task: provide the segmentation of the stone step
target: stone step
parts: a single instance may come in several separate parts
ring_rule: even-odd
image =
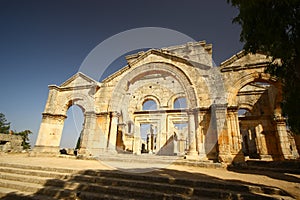
[[[58,184],[53,186],[47,182],[45,185],[36,184],[32,183],[18,181],[6,180],[0,180],[0,187],[5,188],[10,188],[9,192],[14,191],[20,191],[27,194],[27,196],[37,195],[41,196],[49,196],[58,199],[67,198],[71,198],[75,197],[80,196],[80,198],[89,199],[121,199],[125,196],[129,198],[136,199],[187,199],[179,195],[172,195],[159,192],[151,191],[143,189],[139,189],[128,187],[122,186],[100,185],[88,183],[82,183],[69,181],[64,183],[63,185]]]
[[[1,187],[0,188],[0,197],[1,199],[8,194],[11,194],[18,193],[18,190],[9,188]]]
[[[115,178],[99,177],[83,175],[79,175],[79,174],[72,176],[71,180],[65,180],[51,179],[43,177],[29,177],[25,175],[20,175],[5,173],[1,173],[0,177],[3,179],[15,180],[20,181],[40,184],[54,187],[63,188],[70,190],[78,190],[78,188],[84,188],[84,191],[91,192],[99,191],[103,191],[102,185],[110,187],[112,186],[117,187],[111,190],[113,194],[125,189],[127,193],[128,191],[127,187],[134,188],[135,193],[138,189],[151,188],[152,193],[153,191],[165,193],[171,195],[175,190],[177,194],[183,195],[179,198],[182,198],[188,196],[199,195],[203,197],[204,195],[212,197],[216,197],[216,196],[211,196],[212,193],[218,197],[223,196],[235,196],[235,194],[246,197],[249,195],[243,194],[242,195],[243,191],[248,191],[261,193],[266,188],[254,187],[236,187],[236,185],[224,184],[218,184],[202,182],[200,183],[206,183],[206,185],[199,184],[200,181],[197,181],[191,184],[191,182],[183,182],[183,184],[193,187],[189,187],[181,185],[174,185],[176,181],[172,184],[166,184],[169,182],[163,181],[166,183],[152,182],[145,182],[146,179],[142,181],[140,180],[135,180],[125,179]],[[273,191],[273,187],[272,190],[267,193],[278,194]],[[218,187],[218,192],[213,190]],[[161,194],[157,194],[157,197],[161,197]],[[141,191],[144,198],[144,191]],[[250,199],[254,197],[250,195]],[[105,186],[104,189],[108,192]],[[281,192],[279,189],[277,192]],[[122,191],[120,195],[123,195]]]
[[[36,193],[37,192],[44,187],[43,186],[43,185],[31,183],[18,181],[8,180],[2,180],[1,178],[0,183],[0,187],[8,188],[13,189],[24,192],[32,193]]]
[[[17,174],[14,174],[0,171],[0,180],[7,180],[18,181],[31,183],[43,185],[47,183],[46,182],[54,178],[50,177],[47,177],[33,176]],[[58,180],[60,179],[55,179]]]
[[[0,191],[1,199],[26,199],[35,200],[39,199],[43,200],[52,199],[64,199],[66,198],[71,199],[75,199],[80,196],[80,199],[104,199],[106,200],[111,199],[120,200],[124,198],[122,197],[95,192],[94,193],[83,191],[78,192],[78,190],[71,190],[66,187],[55,187],[46,185],[46,186],[24,182],[18,181],[4,180],[4,181],[0,179]]]
[[[176,178],[171,178],[159,176],[151,174],[132,174],[121,172],[101,171],[91,170],[87,170],[82,172],[80,176],[74,178],[78,180],[83,179],[88,182],[97,182],[114,181],[114,184],[124,184],[120,182],[125,180],[125,184],[131,185],[135,187],[146,187],[149,185],[159,184],[157,188],[162,188],[164,191],[169,189],[169,187],[178,187],[175,189],[179,189],[179,187],[183,187],[181,189],[183,192],[185,189],[185,193],[189,193],[190,187],[195,188],[201,187],[210,188],[217,188],[226,190],[230,190],[238,192],[249,191],[249,192],[264,193],[275,195],[289,195],[278,188],[259,185],[244,185],[229,183],[227,181],[217,180],[209,181],[211,180],[203,180]]]
[[[24,169],[16,167],[15,168],[11,167],[0,167],[0,172],[10,173],[12,174],[16,174],[32,176],[46,177],[53,178],[61,179],[65,179],[69,177],[70,173],[65,173],[50,171],[38,170]]]
[[[30,193],[31,192],[22,192],[18,190],[9,188],[6,188],[0,187],[0,196],[1,200],[14,200],[18,199],[27,200],[53,200],[53,198]]]
[[[101,162],[107,162],[114,161],[122,163],[133,163],[131,164],[138,163],[146,163],[153,164],[151,163],[162,164],[171,164],[178,165],[191,166],[209,168],[222,168],[226,167],[226,166],[220,163],[216,163],[211,160],[188,160],[183,158],[185,157],[181,156],[167,156],[151,155],[145,154],[147,155],[133,155],[123,154],[109,155],[109,156],[105,154],[105,155],[98,157],[100,158],[95,158]]]
[[[110,199],[119,199],[123,197],[135,199],[195,199],[200,198],[217,199],[221,198],[244,199],[277,199],[277,197],[289,197],[285,192],[277,188],[258,185],[245,185],[230,183],[225,181],[193,179],[173,178],[163,177],[153,173],[143,174],[134,174],[117,171],[93,170],[86,170],[71,175],[69,168],[64,171],[61,167],[57,173],[55,168],[44,170],[42,168],[34,166],[30,167],[28,166],[24,167],[20,164],[16,165],[11,165],[8,167],[0,167],[0,187],[10,188],[24,192],[30,192],[39,195],[44,195],[56,198],[67,198],[75,196],[79,194],[86,199],[95,199],[99,198]]]
[[[68,173],[75,173],[79,171],[74,169],[63,168],[47,167],[43,166],[27,165],[22,164],[6,163],[1,163],[0,161],[0,167],[15,168],[26,169],[33,170],[46,171],[51,172]]]

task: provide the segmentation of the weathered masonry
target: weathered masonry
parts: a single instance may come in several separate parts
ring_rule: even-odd
[[[286,124],[281,112],[281,83],[264,72],[271,59],[261,54],[247,54],[240,52],[222,63],[220,67],[212,67],[212,46],[202,41],[160,49],[153,49],[126,57],[128,64],[124,67],[101,82],[98,82],[79,72],[59,86],[49,85],[49,94],[34,151],[38,153],[58,153],[62,132],[67,111],[72,105],[78,105],[84,113],[84,126],[81,136],[79,154],[90,156],[104,156],[108,154],[131,152],[133,154],[186,155],[187,159],[211,159],[229,163],[233,161],[238,162],[243,161],[245,157],[265,159],[294,159],[299,157],[293,136],[287,131]]]

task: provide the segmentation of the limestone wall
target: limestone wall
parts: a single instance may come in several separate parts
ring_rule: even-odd
[[[22,143],[22,137],[18,135],[2,134],[0,134],[0,152],[21,152],[23,150]]]

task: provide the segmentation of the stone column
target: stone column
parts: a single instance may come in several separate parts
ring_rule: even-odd
[[[133,154],[136,155],[140,155],[141,153],[141,142],[140,127],[140,123],[136,121],[135,122],[135,129],[133,141]]]
[[[231,131],[228,133],[228,137],[232,139],[228,141],[231,146],[231,152],[233,159],[234,162],[244,162],[245,160],[242,150],[242,142],[241,135],[238,118],[238,111],[237,107],[231,107],[227,109],[227,121],[228,131]]]
[[[157,135],[156,142],[156,153],[159,152],[164,145],[167,141],[167,117],[166,113],[162,113],[161,118],[161,119],[157,125],[156,134],[157,134],[156,137]]]
[[[293,155],[291,150],[290,147],[291,144],[290,144],[286,128],[286,121],[284,117],[280,116],[276,116],[275,119],[277,132],[280,144],[282,155],[283,159],[295,159],[295,156]],[[300,155],[296,156],[299,157],[299,156]]]
[[[187,159],[197,160],[199,159],[198,154],[196,147],[197,143],[196,142],[196,137],[195,120],[195,112],[193,110],[189,110],[188,113],[188,127],[189,145],[189,149],[187,153]]]
[[[205,147],[205,138],[204,127],[206,123],[205,120],[206,111],[200,111],[198,114],[199,122],[198,120],[197,127],[198,125],[197,132],[198,146],[199,158],[202,160],[206,160],[208,159],[206,154]]]
[[[226,112],[227,110],[227,105],[225,104],[213,104],[212,107],[212,116],[211,120],[215,121],[214,125],[216,126],[215,128],[217,136],[218,144],[218,157],[219,161],[227,163],[231,163],[232,161],[232,156],[231,156],[229,140],[230,140],[228,133],[226,120],[227,116]]]
[[[36,153],[57,154],[59,154],[59,147],[61,139],[64,123],[64,122],[67,117],[67,116],[59,114],[43,113],[43,116],[39,131],[38,137],[35,146],[33,150]]]
[[[120,113],[115,111],[111,113],[111,120],[110,133],[109,138],[108,151],[111,153],[117,153],[116,150],[117,133],[118,129],[118,121],[120,114]]]
[[[81,154],[87,156],[95,156],[95,152],[93,152],[93,149],[97,147],[94,146],[94,137],[96,126],[96,114],[93,112],[86,112],[84,115],[85,118],[84,119],[83,129],[81,133],[81,137],[79,154]]]

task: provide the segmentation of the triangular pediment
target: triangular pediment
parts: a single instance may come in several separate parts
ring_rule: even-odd
[[[139,65],[142,63],[158,60],[176,60],[176,61],[184,63],[188,65],[191,65],[191,63],[186,59],[177,55],[171,53],[165,50],[161,50],[151,49],[145,52],[140,52],[137,54],[126,56],[127,61],[129,66],[133,67],[134,66]]]
[[[61,89],[63,86],[64,88],[67,87],[73,87],[84,86],[93,85],[97,82],[91,78],[81,72],[79,72],[77,73],[60,85]]]
[[[146,51],[142,51],[135,54],[129,55],[125,57],[127,61],[127,65],[119,70],[113,74],[104,79],[102,82],[108,82],[113,79],[114,79],[120,75],[127,72],[127,71],[144,64],[156,62],[161,63],[165,62],[166,63],[181,63],[187,66],[194,67],[204,70],[208,70],[213,66],[211,65],[207,65],[204,61],[208,62],[204,58],[202,63],[191,60],[188,56],[183,53],[178,53],[177,54],[175,50],[172,51],[168,48],[164,48],[162,49],[150,49]],[[207,45],[202,42],[203,43],[200,42],[199,44],[206,47],[206,50],[204,47],[204,51],[211,51],[211,45]],[[171,48],[175,49],[175,46]]]
[[[234,71],[241,70],[247,68],[258,67],[262,67],[267,66],[271,61],[272,63],[272,58],[267,56],[267,55],[260,53],[253,54],[251,53],[246,53],[245,51],[241,51],[225,61],[221,63],[221,71]]]
[[[102,82],[108,82],[113,79],[122,74],[127,72],[129,70],[147,63],[156,62],[164,62],[168,63],[171,60],[184,63],[187,65],[193,66],[190,62],[185,59],[169,53],[165,52],[162,50],[151,49],[145,52],[141,52],[132,55],[126,56],[126,59],[128,64],[124,67],[114,73],[103,80]]]

